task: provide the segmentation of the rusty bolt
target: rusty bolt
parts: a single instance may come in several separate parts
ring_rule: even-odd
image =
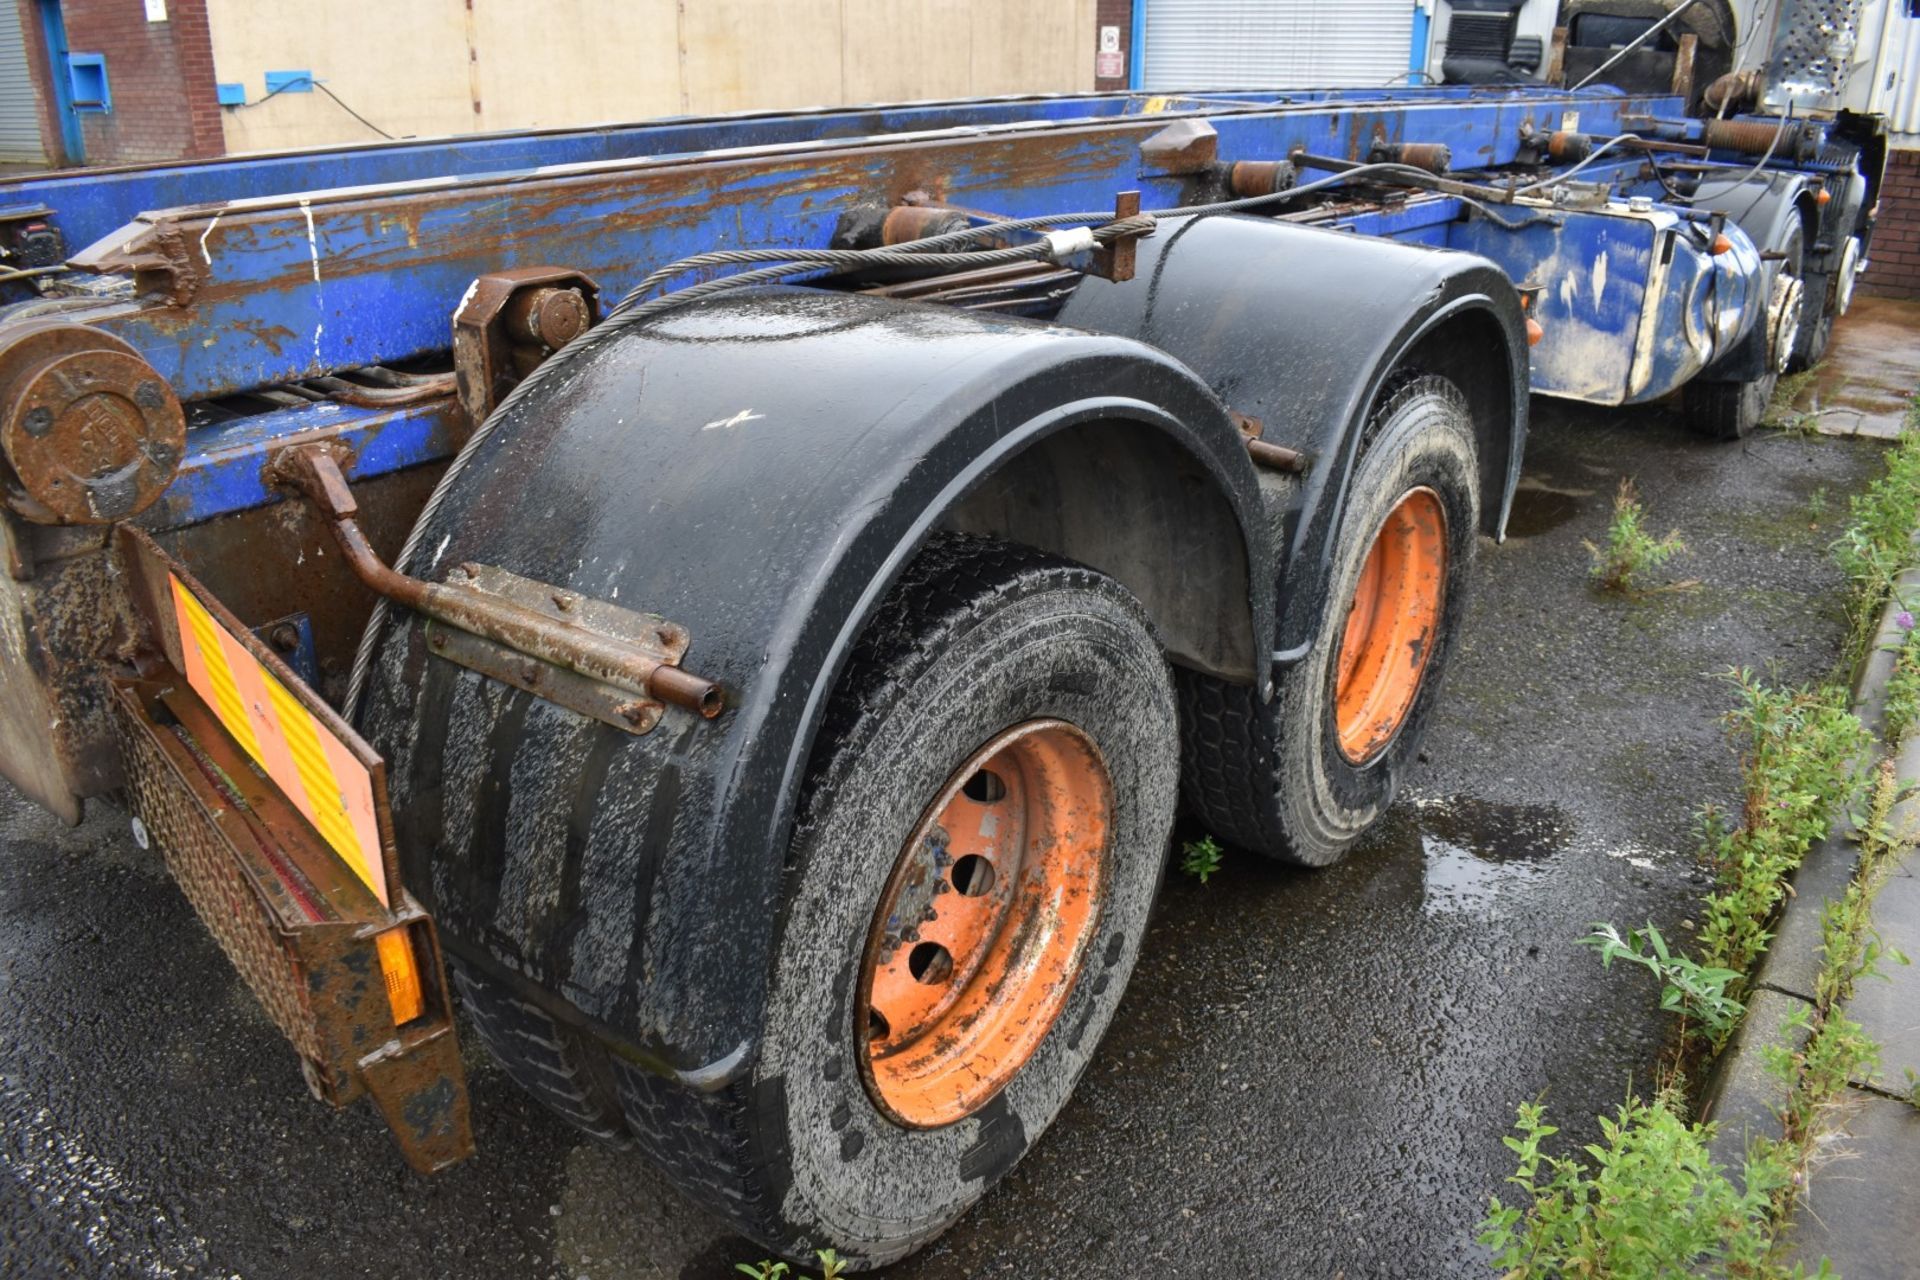
[[[590,316],[585,298],[578,289],[548,287],[529,288],[515,295],[508,305],[509,331],[556,350],[570,341],[589,326]]]
[[[555,607],[564,612],[572,610],[577,602],[577,598],[567,592],[556,592],[551,596]]]
[[[269,635],[269,642],[273,648],[282,653],[292,653],[298,649],[300,642],[299,629],[290,623],[280,623],[273,627]]]
[[[165,389],[157,382],[149,380],[138,384],[132,397],[136,405],[151,412],[160,410],[165,404]]]
[[[436,631],[430,634],[429,645],[433,650],[442,651],[447,647],[447,636],[443,633]]]
[[[37,406],[26,413],[22,420],[23,427],[29,435],[38,438],[45,437],[53,427],[54,417],[52,410],[44,406]]]

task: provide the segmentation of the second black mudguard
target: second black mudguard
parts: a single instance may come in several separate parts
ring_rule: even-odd
[[[1141,340],[1170,354],[1194,370],[1231,409],[1260,421],[1265,439],[1307,454],[1305,482],[1289,491],[1277,555],[1282,613],[1278,642],[1283,656],[1296,656],[1319,627],[1331,544],[1368,419],[1384,388],[1404,373],[1443,373],[1460,384],[1475,411],[1485,531],[1500,533],[1519,474],[1528,420],[1528,373],[1524,315],[1514,287],[1501,270],[1478,256],[1248,216],[1218,216],[1163,222],[1155,235],[1140,244],[1136,277],[1125,283],[1085,280],[1060,314],[1061,323]]]

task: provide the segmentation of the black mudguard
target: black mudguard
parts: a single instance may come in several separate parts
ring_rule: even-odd
[[[1129,581],[1140,569],[1114,548],[1153,551],[1138,538],[1047,545],[1110,572],[1141,594],[1176,659],[1266,682],[1274,610],[1258,485],[1237,430],[1203,384],[1175,361],[1138,343],[1013,318],[809,290],[740,293],[683,307],[596,347],[509,410],[421,529],[413,572],[434,581],[470,560],[675,621],[691,633],[685,668],[722,683],[728,709],[714,722],[671,708],[651,733],[632,737],[427,655],[419,620],[398,610],[382,631],[359,721],[386,759],[407,881],[433,911],[450,948],[500,974],[564,996],[579,1017],[659,1065],[701,1084],[726,1080],[752,1053],[783,901],[783,853],[819,719],[852,645],[905,564],[954,507],[1032,452],[1079,473],[1130,528],[1157,530],[1169,580],[1236,584],[1237,597],[1203,602],[1226,620],[1197,630],[1148,599],[1168,583]],[[1056,447],[1070,436],[1101,446],[1076,455]],[[1129,484],[1169,486],[1129,505]]]
[[[1368,418],[1384,387],[1399,371],[1442,372],[1454,378],[1473,401],[1480,452],[1482,507],[1486,533],[1500,535],[1519,474],[1528,420],[1528,373],[1525,319],[1517,293],[1503,271],[1478,256],[1242,216],[1170,221],[1140,246],[1137,275],[1126,284],[1087,279],[1061,312],[1061,322],[1145,341],[1186,363],[1234,410],[1261,421],[1264,439],[1305,452],[1309,463],[1304,483],[1289,491],[1275,555],[1282,578],[1277,661],[1301,657],[1321,620],[1332,544]]]
[[[1772,172],[1745,178],[1702,180],[1693,199],[1694,208],[1723,213],[1763,252],[1778,250],[1785,242],[1795,224],[1802,225],[1804,233],[1803,276],[1816,276],[1817,206],[1814,193],[1819,185],[1815,178],[1799,172]],[[1707,381],[1749,382],[1767,375],[1767,325],[1762,321],[1767,305],[1767,289],[1774,281],[1769,273],[1766,284],[1755,293],[1758,306],[1750,307],[1742,335],[1726,352],[1696,376]],[[1824,294],[1808,291],[1809,306],[1820,307],[1824,302]]]

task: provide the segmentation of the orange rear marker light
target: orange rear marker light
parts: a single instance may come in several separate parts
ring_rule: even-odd
[[[1816,204],[1820,206],[1824,206],[1831,202],[1833,198],[1832,193],[1823,187],[1816,191],[1814,197]]]
[[[1526,320],[1526,326],[1527,338],[1529,346],[1536,346],[1543,340],[1545,331],[1543,326],[1540,322],[1529,315]]]
[[[1732,251],[1733,245],[1731,239],[1724,234],[1716,235],[1716,237],[1711,247],[1711,253],[1717,256]]]
[[[424,1012],[424,998],[414,950],[404,926],[378,934],[376,944],[394,1024],[399,1026],[418,1018]]]

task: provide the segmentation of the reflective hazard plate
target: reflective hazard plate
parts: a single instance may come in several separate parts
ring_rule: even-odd
[[[352,751],[208,611],[181,580],[168,572],[184,672],[191,687],[241,747],[384,906],[391,906],[375,815],[372,775]]]

